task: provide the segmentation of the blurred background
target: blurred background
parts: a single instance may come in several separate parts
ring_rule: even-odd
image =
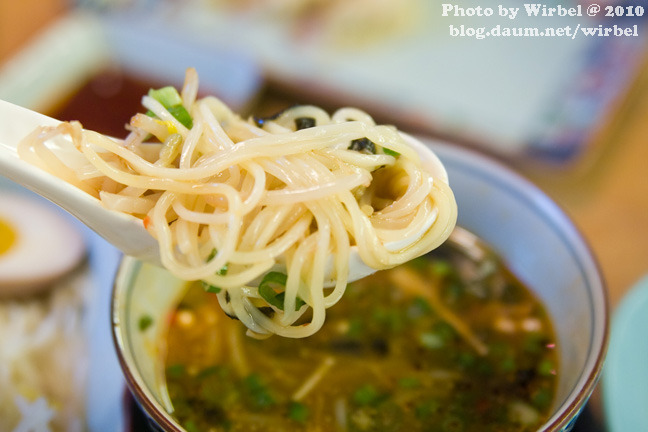
[[[648,271],[648,123],[647,12],[628,16],[642,1],[599,2],[624,8],[622,17],[587,16],[499,17],[498,6],[519,7],[519,1],[464,0],[452,3],[466,9],[481,5],[495,8],[493,17],[442,15],[441,0],[193,0],[187,1],[119,0],[0,0],[0,98],[64,120],[80,120],[85,127],[120,137],[131,115],[140,110],[140,98],[149,88],[170,84],[181,85],[186,67],[195,67],[201,80],[201,94],[214,94],[243,115],[268,115],[295,103],[312,103],[331,109],[351,105],[365,109],[378,120],[430,139],[438,139],[492,156],[536,184],[567,212],[593,248],[608,286],[612,309],[616,307],[633,284]],[[602,28],[616,26],[630,31],[625,36],[502,37],[453,36],[449,28],[474,27]],[[103,377],[88,378],[91,388],[121,388],[108,340],[91,343],[85,349],[105,360]],[[98,294],[91,301],[108,304],[109,274],[119,256],[110,251],[103,257],[105,278],[94,278]],[[119,400],[110,407],[97,407],[90,395],[86,402],[94,427],[116,422],[111,409],[124,410]],[[548,0],[545,6],[586,7],[592,2]],[[97,324],[90,333],[98,338],[109,338],[109,329]],[[87,318],[107,321],[107,309]],[[595,396],[593,417],[601,416]],[[120,398],[118,389],[108,395]]]

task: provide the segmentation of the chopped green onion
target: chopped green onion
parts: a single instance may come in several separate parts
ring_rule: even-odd
[[[501,361],[499,369],[503,372],[507,373],[508,372],[514,372],[517,368],[517,364],[514,355],[513,356],[512,354],[507,356]]]
[[[546,337],[543,333],[535,332],[527,333],[523,341],[523,350],[528,353],[534,354],[538,354],[543,351],[546,344]]]
[[[269,304],[281,310],[284,310],[285,291],[277,292],[271,285],[278,285],[285,288],[287,280],[287,275],[279,272],[269,272],[263,278],[258,287],[259,295]],[[295,306],[295,310],[299,310],[305,303],[303,300],[297,297]]]
[[[175,364],[167,367],[166,372],[167,376],[171,377],[172,378],[180,378],[184,375],[185,371],[185,366],[181,364]]]
[[[401,154],[397,152],[388,148],[384,147],[383,148],[383,152],[387,155],[389,155],[395,157],[401,156],[399,155]]]
[[[431,260],[426,256],[424,255],[413,259],[407,263],[407,266],[418,272],[422,272],[427,270],[430,264]]]
[[[206,260],[206,262],[209,262],[216,256],[217,252],[216,248],[213,248],[208,256]]]
[[[167,86],[159,89],[149,89],[148,95],[162,104],[167,109],[174,106],[180,105],[182,104],[182,100],[178,92],[173,86]]]
[[[315,126],[316,122],[314,118],[310,117],[299,117],[295,119],[295,122],[296,130],[300,130],[310,128]]]
[[[475,364],[476,360],[476,356],[471,353],[467,352],[460,352],[457,357],[457,362],[459,366],[466,369],[471,367]]]
[[[350,145],[347,149],[357,151],[366,154],[376,154],[376,149],[375,145],[372,141],[365,137],[361,138],[352,140]]]
[[[370,384],[366,384],[355,391],[352,396],[352,400],[358,405],[363,406],[374,405],[382,399],[382,396],[379,392],[374,386]]]
[[[285,299],[285,292],[281,292],[276,295],[276,298],[281,305],[282,305],[281,310],[283,310],[283,306]],[[299,310],[302,306],[306,304],[304,300],[303,301],[300,297],[296,297],[295,310]]]
[[[200,371],[196,376],[199,379],[203,379],[207,377],[215,374],[219,372],[223,369],[221,366],[208,366]]]
[[[201,281],[203,289],[207,292],[218,294],[222,289],[209,283],[205,281]],[[217,275],[226,275],[228,270],[228,266],[226,263],[217,273]],[[206,260],[206,262],[209,262],[215,257],[217,252],[215,248],[213,248]]]
[[[420,297],[416,297],[409,306],[407,310],[407,317],[413,320],[418,319],[426,315],[431,314],[432,310],[428,302],[424,298]]]
[[[309,410],[307,406],[301,403],[297,402],[291,402],[288,408],[288,417],[291,419],[300,423],[304,423],[307,421],[309,414]]]
[[[206,262],[211,262],[209,261],[213,260],[217,253],[217,250],[214,248],[207,257]],[[226,264],[216,273],[219,275],[226,275],[228,270],[228,264]]]
[[[187,128],[190,129],[193,127],[193,121],[191,116],[184,106],[180,105],[173,106],[168,109],[169,113],[173,115],[177,120]]]
[[[457,334],[453,327],[448,324],[444,321],[439,321],[432,326],[432,331],[438,335],[445,343],[449,343],[457,337]]]
[[[412,377],[403,377],[405,378],[401,378],[398,382],[398,384],[401,388],[408,389],[412,389],[417,388],[421,386],[421,382],[418,378]]]
[[[362,319],[359,317],[352,317],[348,322],[348,328],[346,332],[346,336],[353,338],[358,338],[362,336],[364,324]]]
[[[430,417],[439,411],[441,406],[439,402],[435,399],[426,399],[417,404],[415,408],[415,413],[417,418],[424,420]]]
[[[200,430],[193,420],[188,420],[183,424],[183,428],[188,432],[199,432]]]
[[[452,273],[453,269],[451,264],[445,260],[435,260],[431,262],[430,270],[434,276],[444,277]]]
[[[555,372],[555,367],[552,361],[548,359],[543,359],[540,363],[537,368],[538,375],[547,376],[555,375],[556,371]]]
[[[144,315],[140,317],[138,324],[139,330],[143,332],[144,331],[150,327],[153,323],[153,318],[148,315]]]
[[[413,301],[413,305],[414,305],[418,308],[425,313],[428,313],[432,311],[432,309],[429,303],[425,298],[421,297],[416,297]]]
[[[280,285],[285,288],[287,280],[287,275],[279,272],[268,272],[264,277],[258,287],[259,295],[271,305],[283,310],[283,302],[280,302],[277,298],[277,293],[271,285],[273,284]]]
[[[377,323],[385,327],[389,331],[397,333],[403,331],[406,325],[406,317],[398,310],[380,306],[373,309],[371,317]]]
[[[537,407],[543,409],[549,406],[553,399],[553,392],[551,388],[547,388],[543,387],[543,388],[538,389],[536,393],[532,397],[532,403]]]
[[[217,287],[204,281],[201,281],[202,286],[203,288],[206,292],[216,294],[220,293],[222,289],[219,287]]]
[[[193,121],[191,116],[184,106],[182,104],[182,99],[177,90],[172,85],[158,89],[150,89],[148,95],[162,104],[169,112],[175,118],[182,124],[189,129],[191,129],[193,125]],[[146,115],[155,116],[154,112],[148,111]]]
[[[254,373],[244,378],[244,387],[250,399],[251,404],[258,409],[267,408],[275,404],[275,401],[264,382],[262,380],[259,374]]]

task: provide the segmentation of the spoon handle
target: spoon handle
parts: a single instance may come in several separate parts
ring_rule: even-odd
[[[0,100],[0,162],[0,174],[46,198],[67,211],[125,253],[159,265],[159,254],[157,242],[143,227],[141,220],[127,214],[105,209],[99,200],[71,184],[19,158],[17,152],[17,144],[27,135],[40,126],[55,126],[61,123],[57,120],[7,102]]]
[[[17,144],[37,127],[45,125],[54,125],[61,123],[51,118],[0,99],[0,118],[2,122],[0,126],[0,174],[5,177],[57,203],[55,193],[65,182],[45,172],[20,159],[17,152]]]
[[[2,119],[0,125],[0,150],[3,154],[12,154],[17,157],[16,150],[16,146],[22,139],[39,126],[57,126],[60,121],[36,112],[0,99],[0,119]]]

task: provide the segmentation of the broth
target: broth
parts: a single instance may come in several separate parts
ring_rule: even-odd
[[[349,285],[341,301],[328,310],[325,326],[313,336],[299,340],[276,337],[260,341],[245,336],[245,327],[221,313],[216,297],[204,292],[199,283],[192,285],[170,318],[167,338],[166,377],[175,416],[187,431],[424,431],[534,431],[547,419],[555,393],[558,356],[552,326],[542,304],[493,257],[475,263],[444,246],[433,253],[394,269],[381,272]]]

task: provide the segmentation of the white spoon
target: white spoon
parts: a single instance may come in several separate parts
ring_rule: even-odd
[[[144,228],[142,220],[133,216],[104,208],[99,200],[73,185],[22,160],[18,157],[16,146],[25,137],[39,126],[56,126],[62,122],[25,108],[0,100],[0,160],[0,174],[46,198],[67,211],[124,253],[142,260],[160,265],[158,242]]]
[[[127,214],[104,208],[99,200],[61,179],[46,172],[19,158],[15,147],[21,140],[39,126],[56,126],[61,122],[54,119],[16,105],[0,100],[0,170],[0,174],[48,199],[70,213],[125,254],[161,266],[158,243],[146,230],[141,219]],[[444,167],[435,154],[420,141],[410,136],[405,135],[408,142],[419,154],[427,168],[435,177],[447,183],[448,177]],[[355,281],[377,271],[365,264],[354,247],[351,252],[349,281]],[[411,238],[387,244],[388,249],[398,250],[413,242],[417,235]],[[421,236],[430,227],[422,228]]]

